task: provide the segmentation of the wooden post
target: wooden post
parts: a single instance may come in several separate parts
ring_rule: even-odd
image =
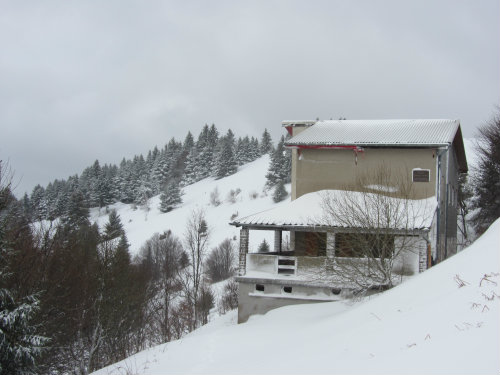
[[[275,230],[274,233],[274,252],[276,252],[281,253],[282,249],[282,231],[280,230]]]

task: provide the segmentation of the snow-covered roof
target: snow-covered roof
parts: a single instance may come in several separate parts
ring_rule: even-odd
[[[459,120],[439,119],[387,119],[385,120],[336,120],[318,121],[286,142],[286,146],[345,145],[370,146],[377,145],[393,145],[397,146],[424,145],[431,145],[435,146],[452,144],[460,125]]]
[[[264,211],[235,220],[231,225],[253,228],[270,228],[274,227],[287,228],[302,227],[323,229],[332,228],[349,228],[344,222],[340,222],[331,217],[326,215],[325,205],[326,201],[333,202],[337,199],[359,201],[361,206],[379,195],[375,193],[363,193],[351,191],[327,190],[323,190],[316,192],[308,193],[296,199],[269,210]],[[407,217],[407,220],[401,220],[391,224],[390,229],[401,230],[428,230],[431,226],[437,204],[436,197],[418,200],[403,200],[399,198],[383,197],[384,201],[399,212],[393,217]],[[367,206],[363,209],[368,212],[377,208]],[[366,223],[362,223],[358,227],[366,227]]]

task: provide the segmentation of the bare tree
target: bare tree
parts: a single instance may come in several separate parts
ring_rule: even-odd
[[[201,209],[193,211],[186,224],[185,237],[185,248],[188,254],[189,262],[189,270],[185,275],[183,284],[186,298],[188,299],[193,310],[193,318],[190,326],[190,330],[196,329],[201,317],[199,313],[198,304],[199,297],[202,284],[204,259],[208,248],[210,233],[205,217],[205,212]]]
[[[223,295],[221,297],[218,302],[218,309],[220,314],[224,314],[228,311],[232,310],[238,307],[238,283],[232,277],[224,287]]]
[[[234,275],[236,260],[234,245],[230,239],[226,239],[212,250],[207,259],[206,264],[206,273],[212,282],[217,282],[228,278]]]
[[[150,322],[151,330],[149,334],[151,340],[158,343],[170,341],[178,336],[174,333],[176,332],[178,323],[174,311],[176,307],[175,301],[181,293],[181,284],[179,280],[179,273],[187,264],[187,260],[180,241],[171,231],[167,231],[160,235],[157,233],[142,246],[139,257],[144,269],[151,276],[151,285],[153,297],[150,301],[149,305],[151,321]]]
[[[409,177],[410,173],[396,173],[384,166],[380,166],[372,173],[358,178],[355,185],[342,190],[325,193],[322,198],[324,210],[324,222],[328,227],[337,228],[335,235],[335,256],[328,257],[328,274],[332,281],[353,286],[360,291],[391,288],[394,284],[405,272],[405,264],[407,257],[419,252],[416,248],[417,242],[422,240],[415,228],[424,228],[433,214],[433,204],[426,199],[414,200],[413,186]],[[397,275],[394,268],[398,261],[400,266]],[[326,246],[333,246],[327,242]]]

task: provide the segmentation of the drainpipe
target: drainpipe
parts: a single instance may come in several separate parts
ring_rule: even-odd
[[[446,173],[446,187],[445,208],[445,254],[444,259],[448,258],[447,257],[447,248],[448,240],[447,242],[448,224],[448,211],[449,189],[449,167],[450,153],[450,149],[448,146],[447,151]]]

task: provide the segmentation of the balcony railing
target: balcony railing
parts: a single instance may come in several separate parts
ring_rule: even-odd
[[[249,253],[247,256],[247,272],[254,271],[275,275],[294,276],[307,274],[325,269],[326,257],[317,257],[278,255],[274,255],[258,253]]]

